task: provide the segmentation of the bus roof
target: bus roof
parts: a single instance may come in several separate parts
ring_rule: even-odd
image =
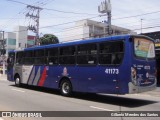
[[[45,48],[58,47],[62,47],[76,45],[88,43],[93,43],[107,41],[112,40],[116,40],[123,39],[131,37],[146,37],[151,40],[154,40],[146,36],[142,35],[117,35],[115,36],[109,36],[101,38],[95,38],[84,40],[78,40],[66,42],[64,42],[56,44],[45,45],[41,46],[37,46],[29,48],[25,48],[24,51],[32,50],[36,50]]]
[[[107,41],[112,40],[126,39],[124,38],[129,37],[130,37],[130,35],[120,35],[116,36],[112,36],[100,38],[95,38],[84,40],[78,40],[66,42],[58,43],[59,44],[54,44],[39,46],[29,48],[25,48],[24,51],[26,51],[36,49],[50,48],[53,47],[61,47],[76,45],[88,43],[93,43],[106,41],[109,40]]]

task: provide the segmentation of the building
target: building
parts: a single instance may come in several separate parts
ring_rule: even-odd
[[[3,38],[3,32],[0,32],[0,56],[3,52],[3,41],[4,43]]]
[[[8,56],[8,52],[14,50],[18,50],[23,49],[27,47],[33,47],[35,44],[35,38],[37,37],[30,35],[28,35],[28,32],[27,27],[23,26],[17,26],[16,28],[15,26],[14,32],[5,32],[4,35],[4,40],[3,40],[3,36],[1,32],[0,35],[0,59],[1,61],[1,57],[2,53],[6,53],[6,56]],[[4,50],[3,47],[3,43],[4,41]]]
[[[8,52],[14,50],[19,50],[23,49],[27,47],[31,47],[35,45],[35,36],[28,35],[28,31],[27,27],[23,26],[17,26],[16,28],[15,26],[14,32],[5,32],[4,35],[4,39],[3,36],[3,30],[1,34],[0,32],[0,67],[2,70],[3,66],[6,66],[7,65],[6,61],[7,61]],[[4,54],[6,55],[3,55]]]
[[[66,29],[64,31],[62,34],[63,38],[62,41],[63,41],[79,40],[82,39],[95,38],[107,36],[108,34],[108,27],[107,23],[104,23],[91,20],[85,19],[87,20],[83,20],[76,22],[74,27]],[[111,26],[112,30],[112,35],[129,34],[136,34],[136,33],[128,29],[120,27],[113,25]]]
[[[33,47],[35,44],[35,36],[29,35],[28,36],[28,32],[27,27],[23,26],[18,26],[13,30],[16,32],[5,32],[4,36],[5,44],[6,55],[8,55],[7,53],[12,50],[16,50],[14,49],[18,50],[23,49],[29,47]]]
[[[10,32],[6,33],[5,34],[5,44],[6,42],[5,46],[6,54],[10,51],[14,50],[18,50],[23,49],[27,47],[28,48],[29,47],[33,47],[35,44],[35,36],[27,35],[27,43],[24,44],[21,38],[21,42],[20,42],[15,38],[17,37],[16,33]],[[22,41],[23,44],[21,44]]]
[[[32,47],[36,44],[35,43],[36,36],[28,35],[27,40],[27,49],[28,47]]]
[[[13,30],[16,32],[5,32],[4,37],[5,45],[6,55],[8,55],[8,52],[12,50],[18,49],[22,49],[27,47],[27,43],[28,33],[27,27],[23,26],[18,26]]]
[[[27,47],[27,40],[28,32],[28,28],[24,26],[17,26],[16,28],[15,26],[16,40],[16,49],[22,49]]]
[[[9,51],[14,50],[16,49],[16,33],[11,32],[7,32],[7,34],[6,32],[4,37],[5,39],[5,43],[6,43],[5,45],[6,55]]]

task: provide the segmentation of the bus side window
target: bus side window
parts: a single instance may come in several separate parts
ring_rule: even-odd
[[[34,50],[29,50],[31,51],[25,51],[24,54],[24,59],[23,57],[24,61],[23,61],[25,65],[30,65],[34,64],[33,60],[34,62],[33,51]]]
[[[23,53],[25,52],[19,51],[21,52],[17,52],[16,57],[16,64],[23,64]]]
[[[93,65],[97,64],[97,44],[96,43],[94,44],[83,44],[78,46],[77,49],[78,53],[77,51],[77,64],[81,64],[84,65],[82,64],[87,65]]]
[[[124,47],[123,42],[124,41],[117,41],[115,42],[104,42],[99,44],[99,64],[110,65],[119,65],[121,62],[123,58]]]
[[[120,64],[121,58],[120,59],[120,54],[114,54],[112,55],[113,59],[112,65],[113,64]],[[114,56],[114,57],[113,58],[113,56]]]
[[[59,61],[60,64],[73,65],[74,65],[76,60],[75,57],[76,59],[75,55],[76,51],[75,46],[67,46],[69,47],[64,47],[60,48]]]
[[[47,64],[50,65],[57,65],[58,63],[58,48],[49,48],[47,49],[46,50]]]
[[[44,49],[39,49],[41,50],[35,50],[34,53],[34,64],[38,65],[45,64],[45,59],[44,55],[45,57],[45,53]]]

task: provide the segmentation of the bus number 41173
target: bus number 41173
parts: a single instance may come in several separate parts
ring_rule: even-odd
[[[105,72],[107,74],[119,74],[119,69],[106,69]]]

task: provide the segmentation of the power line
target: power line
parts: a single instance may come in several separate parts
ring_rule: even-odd
[[[142,29],[145,29],[146,30],[147,29],[160,28],[160,25],[155,26],[143,27]],[[74,35],[70,36],[64,37],[66,38],[75,37],[81,35],[85,35],[83,34],[80,34],[76,35],[72,36]],[[141,29],[142,28],[135,28],[137,29],[133,29],[130,31],[134,31],[141,30]],[[14,32],[22,32],[27,30],[22,30],[20,31],[11,31]],[[120,32],[124,33],[122,32],[128,32],[128,30],[124,30]],[[90,37],[83,37],[85,38],[81,38],[81,39],[92,38]],[[108,33],[104,33],[100,35],[103,35],[104,34],[104,35]],[[84,34],[88,34],[90,33],[86,33]],[[63,38],[62,36],[61,40]],[[79,37],[79,39],[80,39],[80,38]]]
[[[36,4],[36,6],[41,6],[41,7],[47,5],[47,4],[52,2],[56,0],[43,0],[43,1],[40,0],[40,1],[38,1],[35,3]],[[37,4],[36,4],[37,3]]]
[[[155,28],[159,28],[160,26],[160,25],[156,25],[158,26],[154,26],[144,27],[142,29],[147,29]],[[142,28],[137,28],[139,29],[134,29],[134,31],[137,30],[142,30],[140,29]]]
[[[116,18],[112,19],[112,20],[125,19],[129,18],[142,16],[151,14],[160,13],[160,11],[153,11],[155,12],[151,12],[142,14],[131,16],[124,17]]]
[[[80,15],[84,14],[89,15],[97,15],[97,14],[83,13],[75,12],[67,11],[63,11],[49,8],[45,8],[41,7],[43,9],[53,11],[64,13],[76,14],[80,14]],[[6,0],[8,1],[18,3],[19,4],[28,5],[30,5],[23,2],[21,2],[14,0]]]
[[[83,15],[81,14],[92,15],[99,15],[97,14],[84,13],[73,12],[65,11],[58,10],[49,8],[42,8],[46,10],[54,11],[62,13],[66,13],[73,14],[78,14]]]
[[[10,24],[13,24],[13,22],[12,21],[14,21],[15,19],[18,19],[17,17],[17,14],[20,15],[22,13],[24,14],[26,11],[24,11],[26,9],[26,7],[21,10],[20,10],[20,12],[17,13],[16,15],[14,15],[12,18],[9,18],[9,20],[4,24],[4,25],[1,25],[2,27],[6,28],[11,25]],[[11,2],[14,2],[19,4],[28,5],[26,3],[20,2],[19,1],[15,1],[15,0],[6,0]],[[24,18],[19,18],[19,19],[24,19]],[[25,21],[26,21],[26,18],[25,18]],[[24,12],[23,11],[24,11]],[[7,23],[7,24],[6,23]],[[6,25],[5,24],[6,24]],[[8,24],[9,24],[9,25]]]
[[[53,27],[55,27],[67,24],[74,23],[78,21],[81,21],[79,20],[76,21],[68,22],[60,24],[53,25],[40,27],[40,29],[48,28]],[[141,29],[146,29],[155,28],[159,27],[159,25],[157,25],[155,26],[144,27]],[[132,31],[139,30],[140,30],[140,28],[136,28],[138,29],[131,29]],[[91,18],[87,18],[90,19],[95,18],[97,17],[93,17]],[[15,32],[22,32],[20,31],[12,31]],[[73,28],[73,26],[72,28],[69,29],[74,29]],[[75,29],[77,26],[74,27]],[[22,30],[25,31],[27,30]],[[84,18],[83,20],[85,20]],[[133,25],[132,27],[134,27]],[[68,29],[70,28],[66,28]]]
[[[156,26],[143,27],[142,29],[149,29],[156,28],[160,28],[160,25]],[[79,34],[65,37],[65,38],[69,38],[74,37],[81,35],[89,34],[90,33],[85,33],[83,34]],[[141,28],[136,28],[138,29],[134,29],[131,31],[141,30]],[[124,33],[122,32],[128,32],[128,30],[124,30],[120,32]],[[108,33],[101,33],[103,34],[99,34],[102,35],[106,35]],[[81,39],[90,38],[92,37],[83,37],[85,38],[81,38]],[[63,38],[64,37],[60,38],[63,39]],[[76,40],[75,38],[74,40]],[[72,41],[72,40],[71,39],[71,41]]]
[[[47,5],[47,4],[52,2],[56,0],[39,0],[31,5],[36,6],[42,6],[40,7]]]
[[[133,25],[130,25],[130,27],[133,26],[139,26],[140,25],[140,21],[132,22],[131,20],[131,22],[127,22],[119,24],[117,25],[124,25],[133,23],[131,24]],[[145,19],[144,23],[145,21],[149,21],[150,24],[150,21],[159,20],[160,20],[160,18],[157,18],[153,19]],[[138,24],[132,24],[135,23],[136,23]],[[127,26],[129,27],[128,25]]]
[[[144,14],[134,15],[135,16],[121,17],[121,18],[114,18],[113,20],[118,20],[118,19],[126,19],[126,18],[139,17],[139,16],[143,16],[143,15],[155,14],[155,13],[159,13],[160,11],[154,11],[154,12],[144,13]],[[43,26],[43,27],[40,27],[40,29],[43,29],[43,28],[56,27],[56,26],[65,25],[65,24],[70,24],[70,23],[73,23],[77,21],[66,22],[66,23],[57,24],[57,25]],[[27,5],[29,4],[23,3],[23,2],[15,1],[15,0],[7,0],[8,1],[16,2],[20,4]],[[44,9],[47,9],[52,11],[55,11],[55,9],[44,8]],[[57,13],[58,11],[60,12],[66,12],[66,13],[70,13],[70,12],[66,12],[66,11],[59,11],[59,10],[57,10]],[[82,13],[78,13],[78,14],[82,14]],[[71,13],[74,13],[74,12],[71,12]],[[76,13],[77,14],[77,13]],[[93,14],[92,14],[93,15]]]
[[[28,12],[26,15],[26,17],[28,17],[32,20],[33,20],[35,24],[34,25],[32,24],[28,26],[28,30],[29,30],[33,31],[36,35],[36,42],[35,42],[37,46],[39,43],[38,39],[39,41],[39,24],[40,12],[42,9],[42,8],[34,6],[28,5],[27,4],[27,8],[31,10],[32,12],[33,13]]]
[[[11,25],[8,25],[8,23],[10,23],[13,24],[13,22],[12,21],[16,19],[24,19],[24,18],[17,18],[17,14],[12,17],[12,18],[8,18],[9,20],[5,23],[6,25],[1,25],[2,27],[6,28]],[[51,2],[52,1],[52,2],[56,0],[50,0],[50,1],[48,0],[41,1],[41,0],[37,1],[36,3],[33,3],[33,4],[40,3],[41,2],[41,5],[43,2],[45,2],[45,4],[43,4],[43,6],[47,4],[47,2]],[[20,2],[15,0],[6,0],[11,2],[14,2],[19,4],[23,4],[23,5],[29,5],[23,2]],[[20,12],[18,12],[18,15],[20,15],[23,12],[24,15],[26,11],[24,11],[26,9],[26,7],[21,10],[20,10]],[[25,18],[25,21],[26,21],[26,18]],[[23,11],[24,11],[24,12]],[[7,23],[7,24],[6,23]]]
[[[90,16],[85,14],[80,16],[76,14],[71,15],[67,16],[69,15],[65,16],[63,16],[59,14],[58,15],[53,13],[51,13],[47,11],[48,12],[45,11],[46,14],[50,15],[50,16],[46,18],[41,18],[43,19],[47,19],[51,18],[49,19],[56,18],[63,18],[61,19],[72,18],[81,17],[85,17],[88,16],[86,17]],[[96,16],[94,15],[89,15],[92,16]],[[98,15],[97,14],[97,16],[98,16]]]
[[[85,33],[83,34],[79,34],[73,35],[75,34],[68,34],[71,36],[66,36],[65,38],[69,38],[78,36],[81,35],[88,34],[90,33]],[[156,28],[160,28],[160,25],[155,26],[143,27],[142,29],[146,29]],[[134,32],[132,31],[142,30],[140,29],[142,28],[135,28],[137,29],[127,30],[120,31],[123,33],[123,32],[127,32],[131,31]],[[60,32],[53,32],[56,33],[62,33]],[[63,39],[64,37],[64,36],[60,38]],[[105,32],[104,35],[106,34]],[[89,38],[91,37],[86,37]]]
[[[100,16],[94,16],[94,17],[83,19],[78,20],[74,21],[68,22],[63,23],[54,25],[45,26],[38,28],[41,29],[53,27],[64,25],[77,22],[80,21],[88,19],[91,19],[99,17]],[[14,32],[18,32],[18,31],[12,31]],[[22,31],[26,31],[27,30],[22,30]],[[20,30],[19,33],[20,32],[21,32]]]
[[[5,0],[8,1],[13,2],[25,5],[29,5],[27,4],[26,3],[14,0]]]
[[[46,28],[59,26],[67,24],[74,23],[79,21],[81,20],[77,20],[75,21],[74,21],[63,23],[55,25],[52,25],[40,27],[40,29]],[[91,19],[99,17],[100,16],[94,16],[96,17],[86,18],[87,19]],[[85,20],[84,18],[83,20]]]
[[[125,17],[117,18],[111,19],[114,20],[123,19],[135,17],[146,15],[152,14],[159,13],[160,11],[153,11],[155,12],[151,12],[137,15]],[[68,13],[79,14],[94,15],[96,14],[81,13],[69,12],[63,11],[52,9],[47,8],[43,8],[43,9],[55,11],[64,13]],[[25,5],[29,5],[28,4],[21,2],[13,0],[6,0],[9,1],[14,2]],[[70,23],[70,22],[69,21],[69,23]]]
[[[17,19],[17,14],[20,15],[22,11],[26,9],[23,9],[12,17],[12,18],[9,18],[9,20],[2,25],[1,25],[2,27],[6,28],[10,26],[10,24],[13,24],[14,22],[12,22],[13,20]],[[11,23],[9,24],[9,23]],[[8,24],[9,24],[9,25]]]
[[[114,20],[123,19],[135,17],[146,15],[152,14],[159,13],[160,11],[154,11],[152,12],[146,13],[137,15],[124,17],[117,18],[111,19]],[[54,11],[65,13],[79,14],[84,14],[93,15],[97,15],[97,14],[83,13],[71,12],[67,11],[63,11],[49,8],[41,8],[44,9]],[[8,1],[13,2],[25,5],[30,5],[23,2],[21,2],[14,0],[5,0]]]

